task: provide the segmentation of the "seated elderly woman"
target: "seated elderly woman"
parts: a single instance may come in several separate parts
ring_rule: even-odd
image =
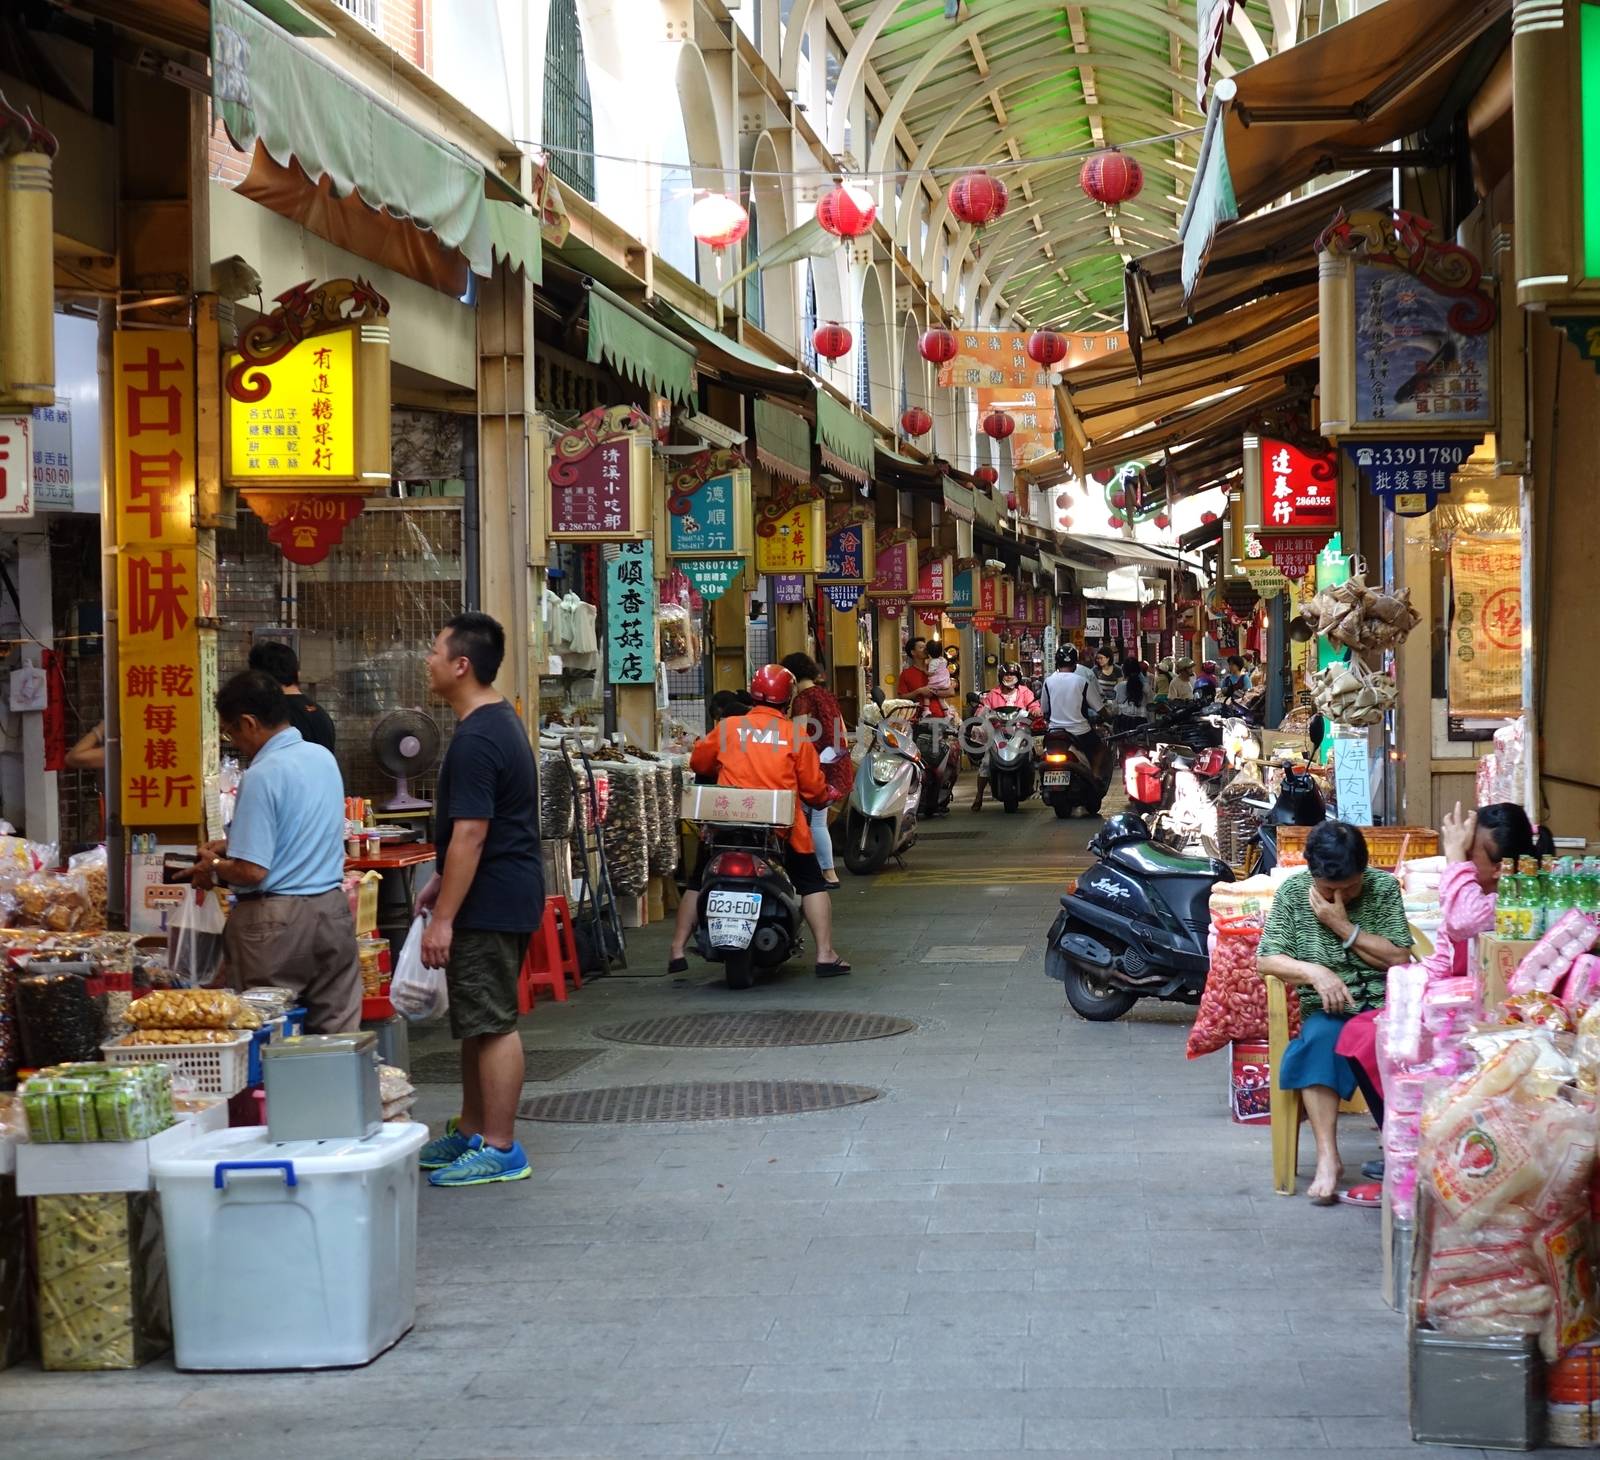
[[[1342,1030],[1355,1014],[1383,1007],[1387,969],[1408,959],[1412,943],[1399,882],[1389,873],[1368,867],[1368,850],[1360,828],[1341,822],[1323,822],[1311,831],[1305,844],[1306,870],[1290,877],[1278,888],[1258,952],[1258,969],[1298,988],[1303,1017],[1301,1034],[1286,1049],[1278,1078],[1282,1088],[1299,1090],[1316,1141],[1317,1168],[1307,1196],[1317,1205],[1337,1202],[1342,1169],[1337,1146],[1338,1102],[1351,1096],[1358,1083],[1358,1063],[1337,1051]]]

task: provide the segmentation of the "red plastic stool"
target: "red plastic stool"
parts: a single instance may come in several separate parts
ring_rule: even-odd
[[[526,1013],[534,1006],[536,989],[544,989],[558,1001],[567,1001],[567,978],[572,980],[575,987],[582,987],[574,930],[568,905],[564,897],[550,897],[546,900],[540,928],[531,936],[519,977],[519,1010]]]

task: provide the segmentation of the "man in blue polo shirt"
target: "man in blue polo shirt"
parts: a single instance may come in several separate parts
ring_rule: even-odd
[[[249,670],[230,679],[216,695],[216,708],[224,733],[251,762],[242,779],[227,840],[203,847],[192,876],[195,887],[208,888],[220,882],[232,887],[237,899],[224,933],[224,953],[230,982],[237,988],[274,984],[294,990],[307,1010],[306,1032],[324,1034],[358,1029],[362,989],[353,920],[343,887],[344,788],[336,760],[326,748],[306,742],[292,724],[283,688],[268,674]]]

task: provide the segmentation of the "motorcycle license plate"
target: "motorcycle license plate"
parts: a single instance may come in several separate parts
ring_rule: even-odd
[[[1045,787],[1062,787],[1068,785],[1070,778],[1069,773],[1064,771],[1046,771],[1042,773],[1041,784]]]
[[[743,949],[749,946],[758,922],[762,901],[762,894],[713,891],[707,895],[706,904],[708,938],[713,947]]]

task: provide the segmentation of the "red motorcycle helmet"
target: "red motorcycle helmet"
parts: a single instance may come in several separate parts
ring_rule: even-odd
[[[788,706],[793,696],[796,681],[794,676],[789,670],[778,664],[767,664],[757,671],[750,682],[749,691],[751,697],[756,703],[782,709]]]

